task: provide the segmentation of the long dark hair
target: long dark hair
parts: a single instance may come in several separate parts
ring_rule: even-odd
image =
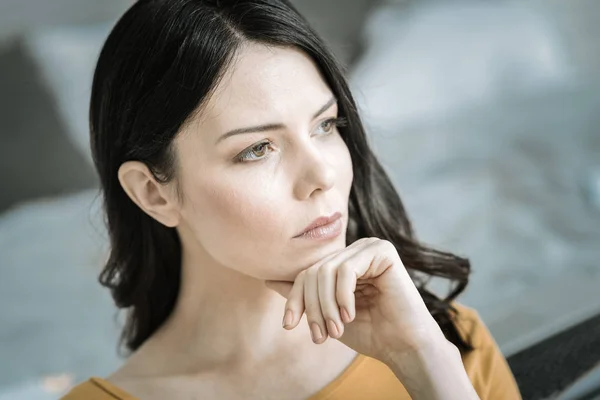
[[[99,57],[94,75],[90,109],[91,149],[102,187],[111,249],[109,258],[99,278],[100,282],[110,289],[118,307],[128,309],[128,315],[121,342],[131,351],[135,350],[159,328],[172,312],[179,294],[181,273],[181,245],[176,229],[164,226],[149,216],[131,201],[119,183],[117,172],[122,163],[133,159],[145,163],[158,181],[164,183],[174,180],[177,163],[172,143],[182,126],[201,109],[232,62],[237,50],[247,41],[274,46],[298,48],[313,59],[338,101],[339,115],[348,121],[339,131],[351,153],[354,175],[349,202],[348,244],[362,237],[373,236],[388,240],[393,243],[415,282],[428,308],[448,339],[464,352],[470,350],[472,345],[458,331],[455,319],[456,311],[450,304],[467,285],[470,268],[468,260],[423,246],[416,239],[402,203],[384,170],[369,147],[362,123],[345,78],[345,70],[309,25],[288,0],[138,0],[119,20],[106,40]],[[453,284],[450,292],[443,299],[426,289],[426,277],[444,277]]]

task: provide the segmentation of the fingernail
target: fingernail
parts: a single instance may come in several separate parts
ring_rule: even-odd
[[[332,336],[337,337],[339,333],[337,326],[333,320],[328,320],[327,323],[327,327],[330,334],[330,336]]]
[[[315,322],[314,321],[311,325],[311,334],[314,342],[315,342],[321,339],[322,335],[321,329],[320,329],[319,325]]]
[[[292,311],[288,309],[285,314],[284,317],[282,324],[283,327],[285,328],[291,325],[293,320],[293,316]]]
[[[345,307],[341,307],[341,309],[340,311],[342,319],[344,323],[349,323],[350,321],[351,323],[349,314]]]

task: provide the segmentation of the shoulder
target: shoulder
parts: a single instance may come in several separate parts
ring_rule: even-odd
[[[90,379],[77,385],[70,390],[61,400],[135,400],[135,398],[113,384],[101,378],[95,377],[91,377]]]
[[[451,303],[457,312],[455,322],[461,336],[472,345],[473,350],[463,353],[462,357],[464,366],[470,379],[481,399],[521,399],[516,382],[507,362],[495,340],[476,310],[458,303]]]
[[[476,349],[487,346],[497,345],[496,344],[491,334],[476,309],[459,303],[454,302],[452,305],[456,311],[455,319],[454,320],[458,330],[462,337]]]

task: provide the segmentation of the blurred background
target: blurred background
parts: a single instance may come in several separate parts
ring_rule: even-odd
[[[508,358],[600,313],[600,0],[446,0],[295,0],[297,6],[312,23],[345,66],[372,144],[398,189],[421,240],[471,259],[473,272],[470,285],[459,301],[476,308]],[[73,384],[94,375],[105,376],[119,364],[116,348],[119,324],[111,297],[96,281],[107,247],[96,178],[89,153],[87,116],[91,79],[99,49],[118,17],[132,4],[131,0],[0,0],[0,307],[0,399],[55,399]],[[432,282],[434,289],[444,290],[442,283]]]

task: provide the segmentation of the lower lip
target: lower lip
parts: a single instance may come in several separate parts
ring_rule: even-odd
[[[316,228],[312,229],[297,237],[297,238],[302,239],[322,240],[326,240],[334,238],[340,235],[342,231],[343,226],[342,222],[342,218],[340,217],[326,225],[323,225]]]

